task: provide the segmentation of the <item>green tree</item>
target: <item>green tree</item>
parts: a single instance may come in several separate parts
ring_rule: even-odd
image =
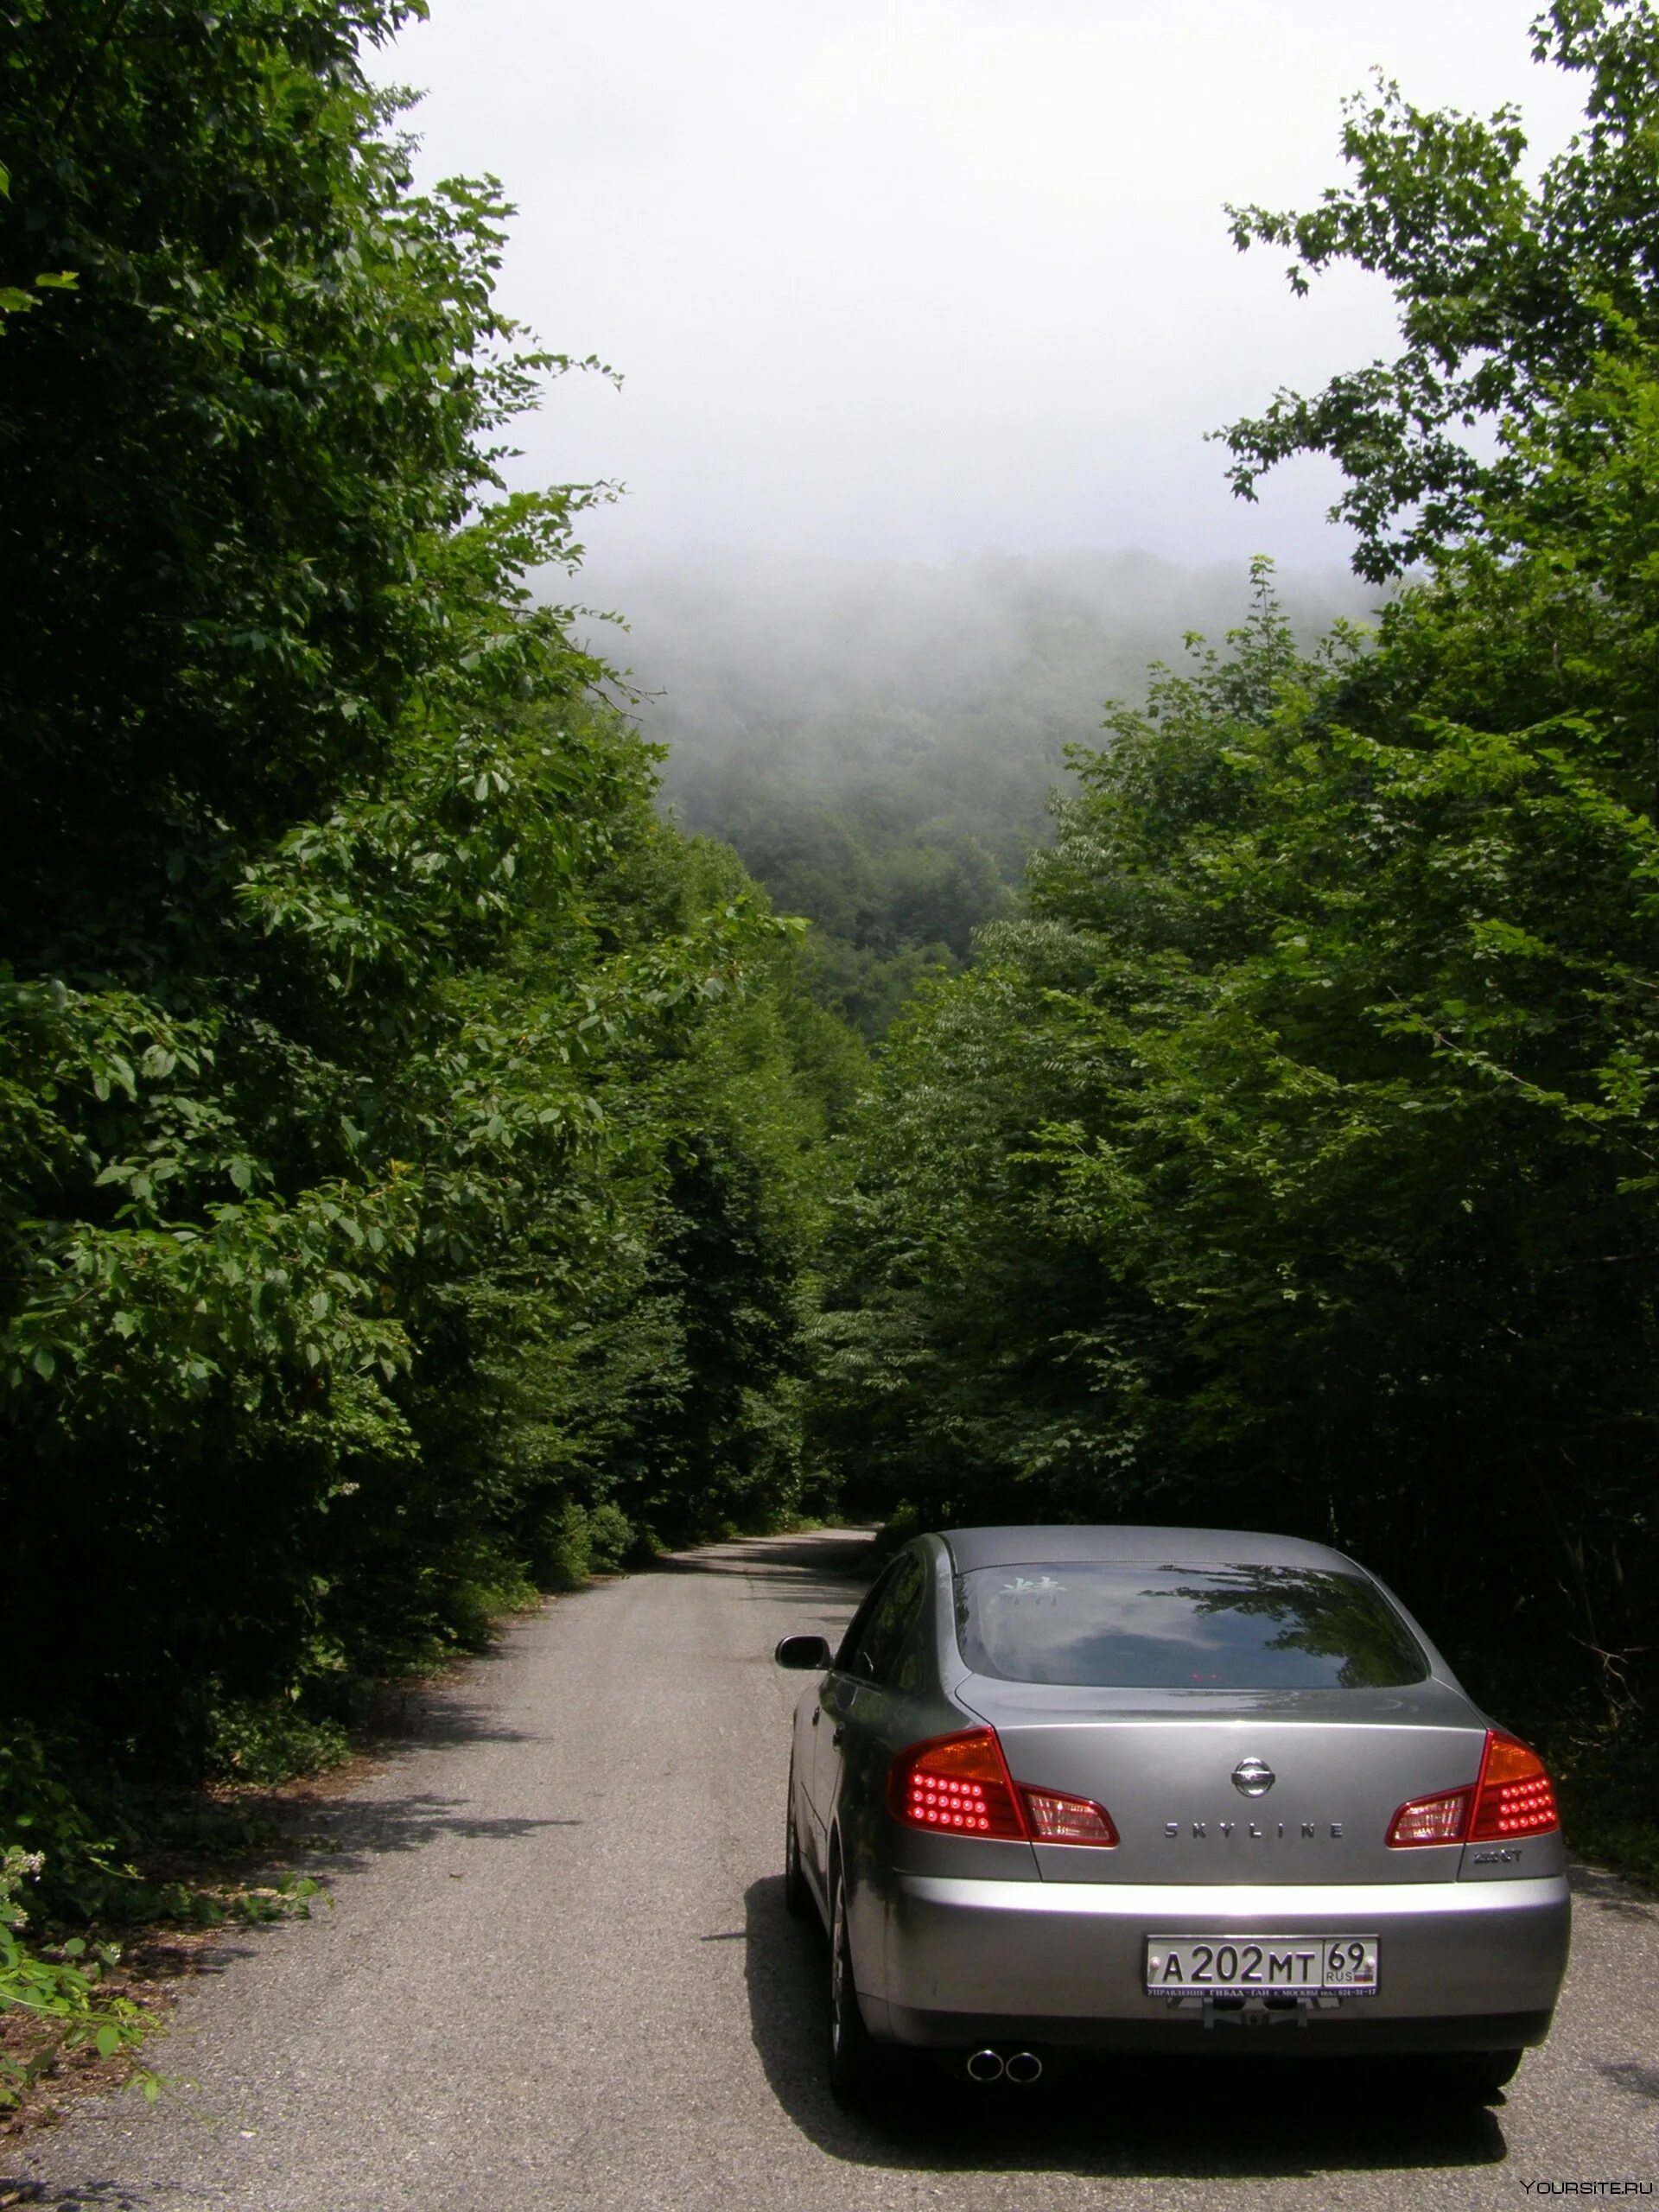
[[[1510,419],[1556,423],[1599,363],[1639,359],[1659,334],[1659,283],[1649,244],[1659,213],[1659,175],[1653,152],[1659,22],[1647,0],[1554,0],[1532,26],[1533,55],[1584,79],[1585,128],[1530,185],[1519,111],[1506,105],[1488,119],[1414,108],[1389,80],[1348,103],[1341,143],[1354,178],[1301,214],[1246,206],[1229,210],[1239,250],[1261,243],[1294,250],[1287,278],[1299,295],[1325,270],[1344,263],[1385,277],[1398,305],[1402,347],[1396,359],[1338,375],[1313,398],[1282,391],[1264,414],[1227,429],[1235,491],[1250,499],[1263,472],[1298,452],[1332,454],[1348,480],[1332,513],[1357,529],[1360,573],[1379,581],[1484,530],[1494,503],[1511,498],[1526,473],[1513,441],[1492,452],[1477,432]]]
[[[1028,879],[1025,917],[986,933],[975,971],[936,992],[898,1035],[855,1141],[822,1322],[820,1433],[844,1461],[927,1515],[1141,1517],[1278,1525],[1348,1544],[1402,1586],[1488,1692],[1567,1740],[1564,1713],[1596,1713],[1626,1803],[1655,1770],[1649,1599],[1659,1564],[1653,1246],[1659,1190],[1659,830],[1652,579],[1659,564],[1659,358],[1630,292],[1582,358],[1563,336],[1546,374],[1526,339],[1486,324],[1503,416],[1495,455],[1460,476],[1427,435],[1409,375],[1351,448],[1339,416],[1300,418],[1349,468],[1369,561],[1427,558],[1365,641],[1339,632],[1319,656],[1300,655],[1269,594],[1228,650],[1158,677],[1145,710],[1117,709]],[[1414,118],[1405,151],[1388,115],[1360,144],[1362,181],[1340,204],[1353,238],[1389,238],[1405,298],[1448,298],[1447,255],[1484,251],[1490,137],[1449,118]],[[1659,120],[1659,48],[1646,8],[1555,10],[1541,36],[1591,82],[1591,126],[1543,195],[1586,245],[1584,284],[1601,285],[1597,211],[1629,206]]]
[[[524,346],[491,298],[506,209],[493,184],[415,189],[396,99],[368,86],[357,54],[418,10],[388,0],[14,0],[0,91],[0,137],[11,168],[3,272],[72,268],[77,289],[10,326],[0,369],[7,514],[0,568],[15,641],[0,676],[14,857],[0,895],[0,1437],[8,1543],[20,1560],[4,1694],[28,1745],[10,1813],[81,1840],[46,1863],[60,1902],[97,1854],[52,1789],[70,1757],[176,1773],[280,1760],[288,1722],[337,1719],[359,1675],[475,1640],[489,1612],[599,1551],[788,1510],[798,1483],[789,1334],[810,1211],[804,1158],[849,1082],[841,1033],[806,1014],[797,940],[728,855],[712,859],[655,816],[656,754],[600,696],[598,669],[529,580],[576,558],[582,490],[507,495],[498,475],[508,426],[563,359]],[[676,1452],[644,1483],[636,1471],[670,1430]]]

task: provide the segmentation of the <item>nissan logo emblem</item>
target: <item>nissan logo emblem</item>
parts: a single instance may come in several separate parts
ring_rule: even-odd
[[[1263,1760],[1253,1757],[1243,1759],[1233,1770],[1231,1777],[1234,1786],[1241,1794],[1252,1798],[1262,1796],[1271,1789],[1276,1778],[1274,1772]]]

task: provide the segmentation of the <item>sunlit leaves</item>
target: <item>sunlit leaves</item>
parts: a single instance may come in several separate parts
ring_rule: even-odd
[[[1289,249],[1292,289],[1305,293],[1311,276],[1344,262],[1382,276],[1394,289],[1404,346],[1395,360],[1338,374],[1314,397],[1281,391],[1262,414],[1226,429],[1235,491],[1252,499],[1263,473],[1299,451],[1332,454],[1348,480],[1332,512],[1358,531],[1360,572],[1379,581],[1487,530],[1492,502],[1513,494],[1526,470],[1511,436],[1491,452],[1491,432],[1559,416],[1593,365],[1659,338],[1659,296],[1645,240],[1659,212],[1653,144],[1659,118],[1659,22],[1648,0],[1609,0],[1591,9],[1558,0],[1535,22],[1535,57],[1583,78],[1586,127],[1531,184],[1525,140],[1514,109],[1501,108],[1489,119],[1417,109],[1386,79],[1349,104],[1341,142],[1351,179],[1300,215],[1250,207],[1230,209],[1235,243]]]
[[[46,1956],[29,1948],[21,1934],[31,1917],[22,1900],[44,1868],[45,1854],[9,1844],[0,1854],[0,2012],[22,2012],[42,2031],[26,2056],[15,2055],[28,2045],[12,2043],[0,2059],[0,2108],[14,2106],[34,2083],[52,2070],[60,2052],[91,2047],[104,2059],[137,2050],[161,2024],[130,1997],[100,1987],[107,1969],[119,1963],[119,1948],[71,1936]],[[159,2077],[146,2074],[144,2084],[161,2088]]]

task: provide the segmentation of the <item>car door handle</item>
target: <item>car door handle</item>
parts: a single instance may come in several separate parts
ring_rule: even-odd
[[[816,1728],[819,1724],[822,1717],[821,1709],[814,1709],[810,1718],[810,1725]]]
[[[845,1731],[843,1727],[838,1726],[834,1730],[832,1736],[832,1745],[836,1747],[840,1746],[843,1739]]]

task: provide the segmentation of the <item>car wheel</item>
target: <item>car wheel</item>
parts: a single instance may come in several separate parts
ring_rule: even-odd
[[[1485,2101],[1498,2094],[1513,2078],[1524,2055],[1518,2050],[1451,2054],[1440,2061],[1436,2071],[1446,2093],[1464,2101]]]
[[[788,1785],[784,1864],[784,1903],[790,1915],[798,1919],[808,1919],[814,1910],[814,1899],[802,1865],[796,1814],[795,1771],[791,1756]]]
[[[832,2094],[842,2103],[857,2103],[868,2094],[873,2083],[874,2047],[859,2007],[850,1950],[844,1887],[836,1869],[831,1885],[829,2080]]]

